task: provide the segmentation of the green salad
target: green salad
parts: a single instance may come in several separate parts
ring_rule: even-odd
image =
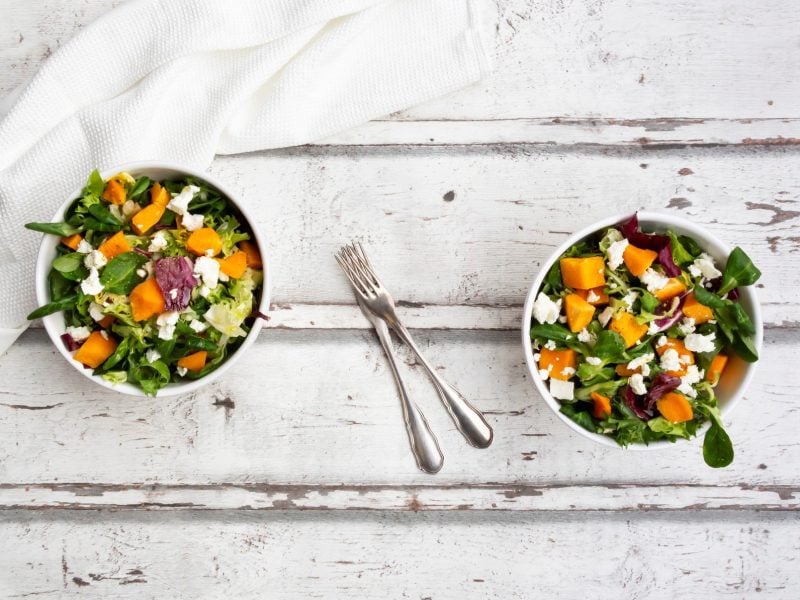
[[[530,333],[539,376],[548,383],[551,395],[560,401],[562,413],[589,431],[611,437],[622,446],[693,437],[703,423],[710,422],[703,444],[704,461],[712,467],[725,467],[733,461],[733,446],[722,424],[714,390],[732,355],[752,363],[758,359],[754,338],[756,329],[738,299],[738,287],[755,284],[761,274],[741,248],[733,249],[722,271],[692,238],[669,231],[663,234],[641,232],[636,214],[625,224],[603,230],[568,249],[548,272],[533,305],[533,323]]]
[[[256,317],[263,279],[263,266],[258,248],[237,218],[236,210],[222,194],[204,182],[193,178],[158,182],[121,172],[106,181],[94,170],[80,196],[67,209],[63,223],[29,223],[25,227],[61,238],[48,277],[51,301],[28,315],[28,320],[63,311],[67,331],[60,338],[75,360],[112,383],[130,382],[151,396],[168,383],[201,378],[221,365],[241,345]]]

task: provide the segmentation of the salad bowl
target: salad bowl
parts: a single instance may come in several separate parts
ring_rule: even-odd
[[[206,173],[181,165],[164,162],[136,162],[122,165],[103,171],[100,175],[105,182],[120,173],[128,173],[135,178],[146,177],[154,181],[167,181],[180,180],[189,177],[218,191],[227,201],[232,213],[250,235],[250,242],[255,245],[263,264],[263,281],[255,296],[253,310],[259,316],[267,313],[269,305],[271,276],[266,244],[243,203],[239,202],[236,195],[222,183]],[[50,338],[63,357],[80,373],[102,387],[128,395],[139,396],[147,395],[141,386],[125,381],[115,382],[97,374],[77,360],[63,340],[68,331],[63,311],[59,311],[42,317],[43,324]],[[188,393],[208,384],[222,375],[240,358],[244,355],[255,340],[263,325],[263,319],[257,316],[252,322],[242,342],[213,369],[206,373],[199,372],[199,377],[174,380],[162,385],[151,395],[170,396]],[[50,303],[50,283],[48,278],[55,259],[59,256],[58,246],[65,241],[56,235],[45,235],[38,253],[36,267],[36,295],[40,307]],[[52,222],[63,222],[70,207],[76,198],[80,198],[84,187],[80,187],[71,193],[53,217]]]
[[[631,214],[621,214],[606,218],[583,229],[570,236],[543,264],[528,293],[524,306],[521,334],[524,355],[531,379],[545,402],[561,421],[578,434],[597,443],[610,448],[623,448],[614,438],[588,430],[562,411],[562,404],[552,393],[544,375],[540,373],[537,350],[532,343],[531,330],[534,323],[534,306],[548,274],[554,266],[571,247],[612,227],[619,226],[631,218]],[[719,265],[725,265],[732,250],[714,235],[685,219],[668,214],[640,210],[637,217],[642,232],[662,234],[669,230],[680,236],[686,236],[694,240],[702,251],[709,255]],[[754,374],[756,366],[754,362],[747,362],[735,354],[731,354],[714,390],[721,420],[729,415],[746,390]],[[754,286],[744,285],[738,288],[738,302],[751,318],[753,327],[752,346],[756,354],[760,354],[763,335],[762,316]],[[644,443],[631,443],[623,447],[632,450],[651,450],[667,448],[675,445],[672,440],[658,439]],[[707,431],[711,423],[707,420],[698,429],[697,434]],[[681,441],[688,441],[683,438],[676,438]]]

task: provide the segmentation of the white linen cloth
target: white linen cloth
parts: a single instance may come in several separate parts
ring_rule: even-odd
[[[36,306],[34,291],[34,259],[42,235],[22,228],[28,221],[48,221],[72,191],[80,187],[92,168],[106,169],[121,163],[139,160],[167,160],[205,169],[216,155],[304,144],[457,89],[480,79],[491,68],[485,41],[492,22],[483,0],[130,0],[89,25],[49,58],[29,83],[4,100],[0,112],[0,354],[6,350],[26,327],[25,315]]]

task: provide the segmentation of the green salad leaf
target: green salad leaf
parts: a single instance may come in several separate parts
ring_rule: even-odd
[[[761,275],[760,270],[756,267],[748,256],[738,245],[731,253],[726,264],[720,289],[718,293],[723,296],[737,287],[751,285],[758,281]]]
[[[148,261],[147,257],[135,252],[127,252],[114,257],[105,267],[100,277],[100,281],[104,287],[106,292],[114,294],[129,294],[133,289],[137,285],[145,278],[136,273]]]

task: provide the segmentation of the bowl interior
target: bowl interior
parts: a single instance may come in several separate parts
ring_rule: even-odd
[[[540,393],[548,405],[564,423],[578,433],[608,447],[621,448],[612,438],[585,430],[560,412],[560,403],[550,394],[548,386],[540,377],[534,360],[530,336],[533,304],[546,274],[559,257],[572,245],[597,232],[621,223],[630,218],[630,214],[612,216],[578,232],[566,240],[543,265],[528,294],[524,307],[522,334],[523,346],[531,377]],[[638,214],[640,226],[646,232],[663,232],[668,229],[693,237],[703,249],[720,265],[724,265],[731,249],[707,231],[684,219],[667,214],[641,211]],[[731,355],[725,370],[715,390],[722,415],[726,416],[741,397],[755,372],[755,364],[749,363],[735,355]],[[740,302],[752,319],[756,329],[755,344],[760,354],[762,344],[763,328],[760,308],[754,288],[750,286],[740,288]],[[641,450],[671,447],[676,445],[668,441],[658,441],[649,445],[639,444],[627,447],[634,450]]]
[[[260,312],[266,313],[269,306],[269,296],[271,277],[266,245],[245,209],[225,187],[204,173],[178,165],[169,165],[162,163],[134,163],[110,169],[102,173],[104,179],[122,171],[126,171],[137,177],[145,175],[154,180],[168,180],[190,176],[203,180],[226,196],[241,216],[261,254],[264,265],[264,280],[258,305]],[[92,375],[91,371],[72,358],[72,354],[66,349],[60,337],[67,330],[63,315],[60,311],[44,317],[42,321],[49,336],[60,353],[81,373],[99,385],[128,395],[145,396],[140,388],[130,383],[113,384],[98,376]],[[223,364],[203,378],[179,383],[170,383],[158,391],[157,395],[161,397],[187,393],[206,385],[222,374],[237,358],[242,356],[258,335],[263,325],[262,319],[256,319],[250,331],[242,344]],[[47,278],[52,262],[57,255],[58,237],[51,235],[45,235],[37,257],[36,272],[36,288],[37,300],[41,306],[49,301],[49,289]],[[82,187],[76,190],[62,205],[53,217],[52,221],[61,221],[74,199],[80,196]]]

